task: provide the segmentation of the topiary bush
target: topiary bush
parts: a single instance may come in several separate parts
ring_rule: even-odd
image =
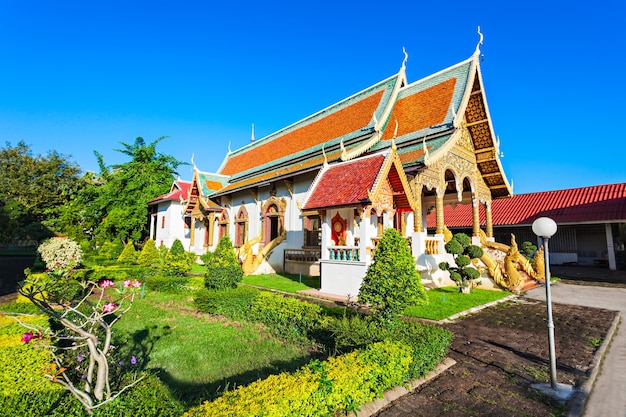
[[[156,273],[146,276],[144,281],[147,289],[154,291],[177,294],[187,291],[187,284],[189,279],[186,275],[178,276],[166,276]]]
[[[123,244],[120,240],[116,240],[112,241],[108,241],[103,244],[99,251],[99,255],[109,260],[116,260],[121,254],[124,248]]]
[[[195,254],[191,253],[185,251],[180,240],[176,239],[173,243],[171,248],[166,254],[163,261],[162,270],[165,275],[172,276],[183,276],[190,271],[195,260]]]
[[[480,272],[471,266],[472,259],[476,259],[483,256],[483,250],[479,246],[471,244],[471,240],[468,235],[461,233],[457,233],[453,237],[445,246],[446,252],[452,254],[454,259],[455,265],[451,265],[447,262],[442,262],[438,265],[440,269],[449,272],[451,278],[463,292],[469,292],[473,281],[480,277]]]
[[[121,254],[117,259],[118,262],[125,264],[132,264],[136,262],[138,255],[132,240],[129,240],[125,246]]]
[[[161,264],[161,257],[160,253],[155,244],[154,240],[150,239],[145,242],[145,243],[137,259],[137,263],[144,266],[155,266]]]
[[[360,303],[369,304],[372,313],[381,318],[390,319],[400,314],[408,305],[419,305],[427,302],[424,288],[408,243],[396,229],[388,228],[384,233],[375,251],[373,261],[368,268],[367,272],[359,291],[358,299]]]
[[[54,237],[45,241],[39,246],[37,250],[46,266],[47,270],[56,271],[67,270],[75,268],[81,265],[83,254],[83,252],[78,243],[68,238]]]
[[[235,288],[239,282],[243,279],[243,272],[230,240],[228,236],[224,236],[219,242],[215,252],[210,257],[205,274],[205,284],[206,288],[211,289],[221,290],[229,288]]]

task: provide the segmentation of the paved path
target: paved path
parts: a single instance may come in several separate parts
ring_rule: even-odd
[[[572,304],[621,311],[621,322],[601,363],[598,375],[591,389],[591,393],[587,400],[583,415],[585,417],[626,417],[626,328],[622,325],[626,317],[626,288],[617,288],[576,285],[569,285],[562,282],[551,287],[551,296],[553,303]],[[527,297],[545,301],[545,287],[539,287],[526,292]],[[558,335],[558,323],[554,329]]]

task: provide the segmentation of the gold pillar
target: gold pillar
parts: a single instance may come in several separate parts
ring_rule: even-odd
[[[477,238],[480,234],[480,227],[479,206],[479,202],[473,198],[472,205],[473,229],[473,236]]]
[[[413,211],[414,221],[414,232],[423,232],[424,230],[422,220],[422,186],[418,187],[419,191],[418,195],[415,196],[415,200],[416,204],[415,210]]]
[[[191,228],[190,233],[190,247],[193,248],[195,247],[195,224],[196,220],[195,217],[192,216],[191,218],[191,222],[190,227]]]
[[[492,221],[491,202],[489,201],[485,203],[486,225],[486,234],[488,238],[493,238],[493,225]]]
[[[443,193],[441,196],[437,192],[436,199],[436,207],[435,205],[436,213],[436,234],[443,234],[445,225],[444,224],[444,216]]]

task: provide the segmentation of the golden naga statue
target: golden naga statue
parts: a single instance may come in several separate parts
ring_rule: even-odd
[[[535,253],[532,264],[527,258],[520,253],[515,239],[515,235],[511,234],[511,245],[509,246],[501,243],[488,241],[485,234],[481,229],[480,234],[480,240],[483,247],[497,250],[505,253],[503,260],[504,273],[499,263],[486,251],[485,251],[481,260],[487,267],[488,273],[494,280],[497,285],[514,292],[519,292],[523,287],[525,281],[520,273],[520,269],[532,278],[541,282],[545,282],[544,269],[544,257],[543,248],[541,248]]]
[[[252,252],[252,247],[261,241],[261,234],[253,239],[248,241],[237,250],[237,255],[242,263],[242,269],[245,275],[250,274],[257,270],[263,261],[270,255],[272,250],[279,244],[286,239],[286,231],[283,230],[281,234],[263,247],[255,257]]]

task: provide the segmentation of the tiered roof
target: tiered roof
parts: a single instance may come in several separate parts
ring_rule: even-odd
[[[570,224],[618,222],[626,222],[626,183],[611,184],[517,195],[511,198],[494,200],[492,204],[493,225],[508,225],[525,226],[530,225],[539,217],[549,217],[559,224]],[[456,207],[446,206],[444,210],[444,217],[447,227],[472,227],[472,212],[471,205],[457,205]],[[433,212],[427,216],[427,223],[429,227],[434,227],[436,220]],[[484,211],[481,211],[480,222],[485,225]]]
[[[349,160],[366,154],[379,152],[389,148],[394,137],[405,170],[420,170],[426,166],[425,154],[435,155],[440,148],[445,153],[445,145],[457,130],[464,115],[468,122],[467,126],[473,138],[478,166],[494,197],[510,196],[511,190],[502,169],[482,86],[477,52],[470,59],[411,84],[407,84],[404,63],[397,74],[325,109],[227,155],[218,173],[229,177],[228,184],[215,193],[215,197],[262,184],[272,180],[291,177],[304,172],[321,169],[326,157],[329,162]]]

